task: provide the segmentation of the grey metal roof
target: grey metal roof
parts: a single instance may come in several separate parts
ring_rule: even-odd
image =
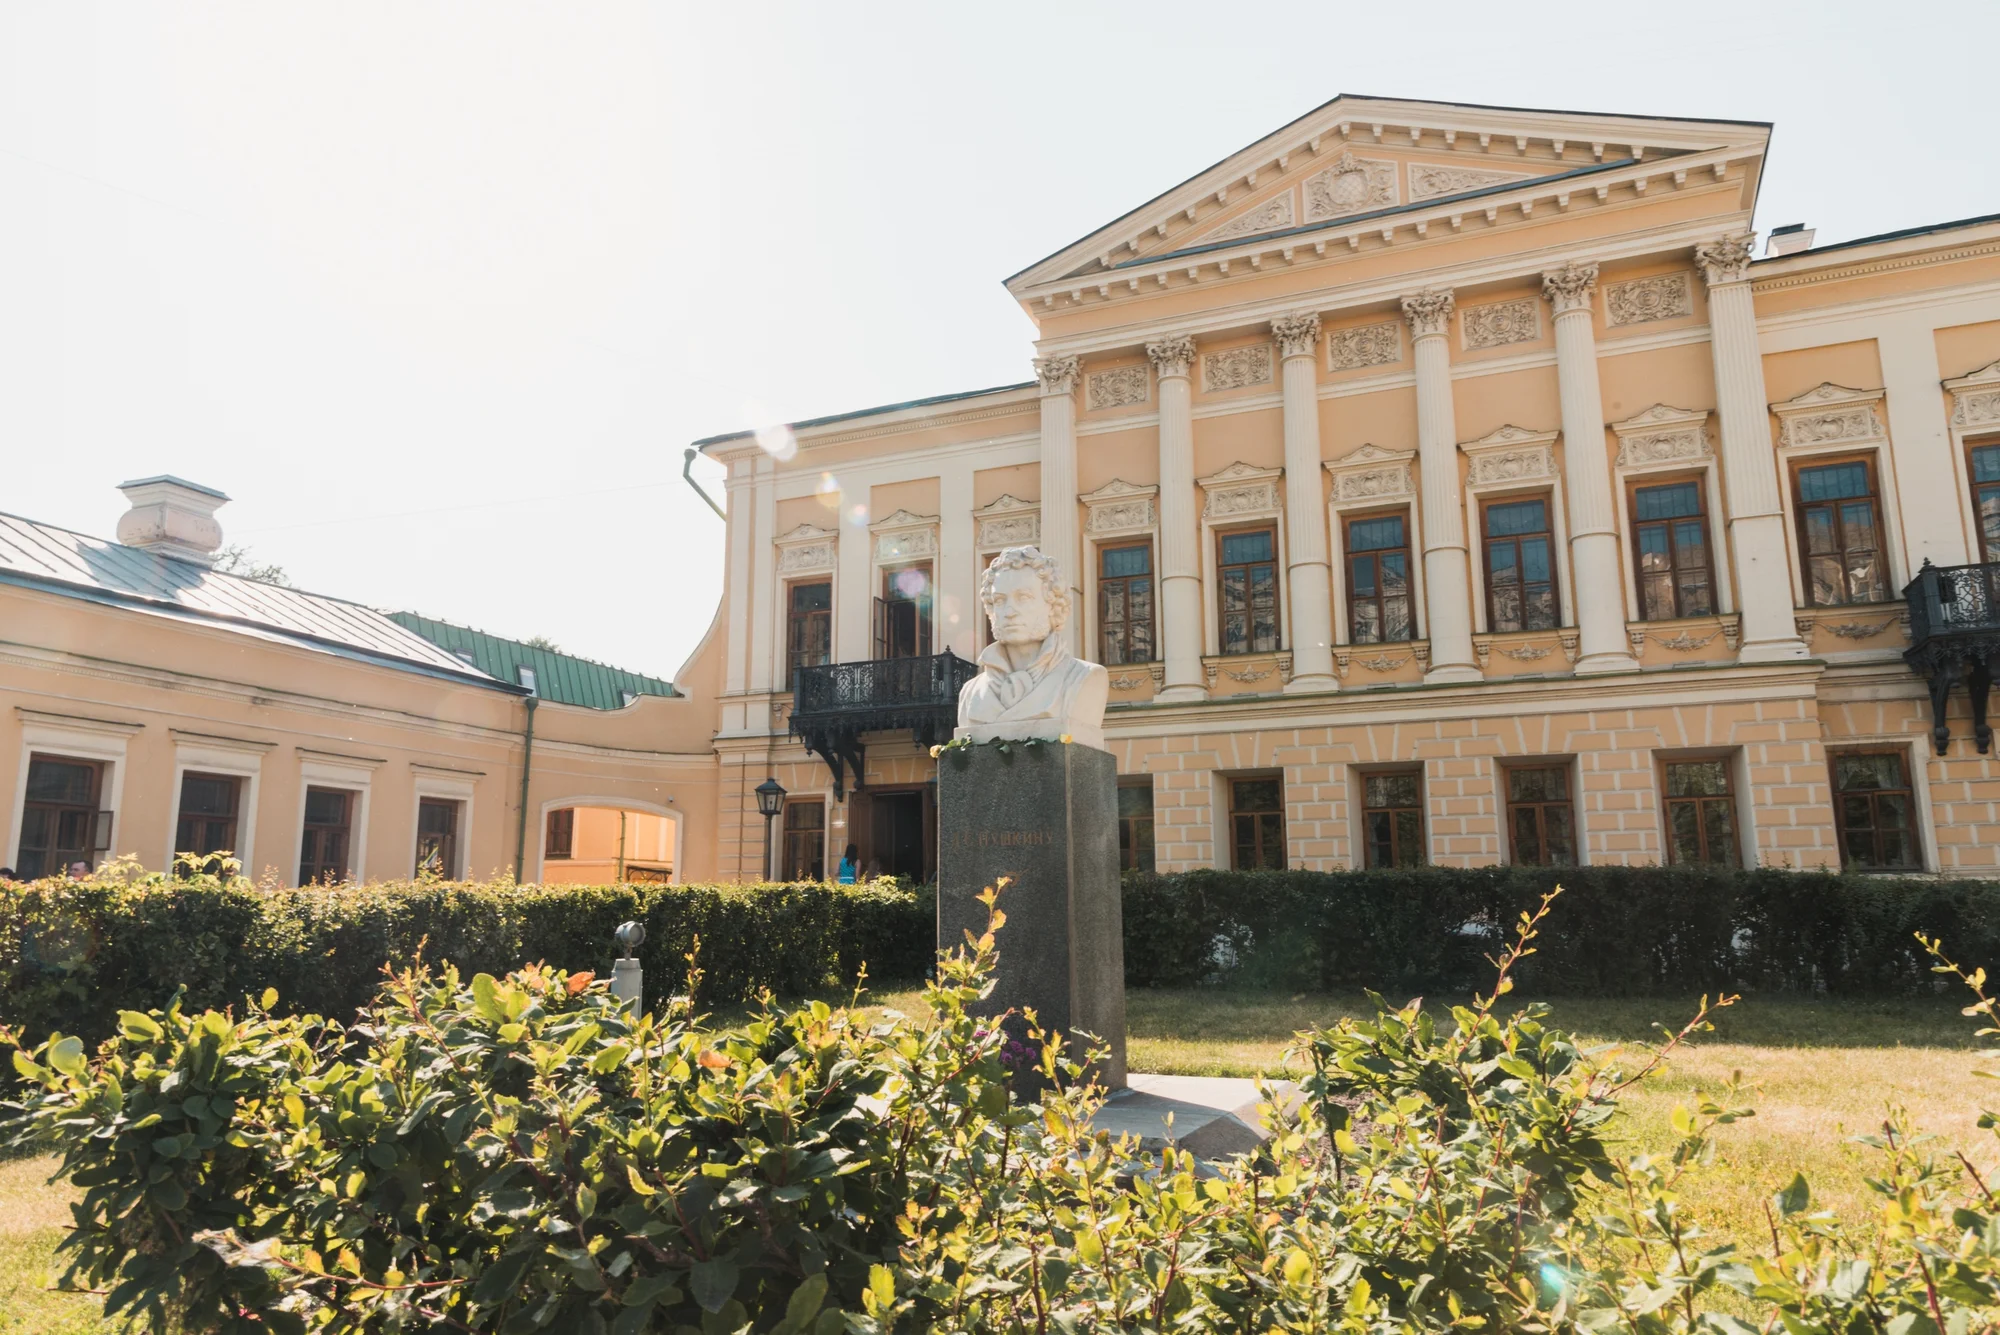
[[[225,574],[195,563],[104,540],[0,512],[0,582],[222,626],[261,637],[396,668],[447,677],[514,694],[525,694],[518,686],[493,679],[376,610],[349,601]]]

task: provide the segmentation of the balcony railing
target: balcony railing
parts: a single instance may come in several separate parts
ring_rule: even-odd
[[[1933,739],[1935,751],[1942,756],[1949,746],[1948,701],[1952,685],[1963,677],[1970,699],[1976,749],[1983,754],[1990,750],[1992,733],[1985,719],[1993,667],[2000,658],[2000,563],[1937,567],[1927,561],[1905,589],[1911,644],[1904,656],[1912,668],[1927,679],[1933,711]]]
[[[951,652],[928,657],[879,659],[802,667],[795,670],[790,731],[801,738],[808,750],[820,756],[833,772],[836,797],[845,797],[847,770],[851,770],[857,787],[864,772],[862,734],[909,729],[918,745],[932,745],[949,738],[956,723],[959,690],[978,673],[977,667]]]

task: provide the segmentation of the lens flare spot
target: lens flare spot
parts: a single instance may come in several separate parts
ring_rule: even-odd
[[[781,462],[786,462],[795,457],[797,450],[796,438],[788,426],[776,425],[756,429],[754,435],[757,443],[768,455]]]
[[[927,572],[918,568],[911,568],[898,572],[894,577],[894,587],[903,597],[913,601],[920,599],[929,588],[929,580]]]
[[[870,517],[868,505],[857,502],[847,510],[847,520],[856,527],[865,527],[869,522]]]

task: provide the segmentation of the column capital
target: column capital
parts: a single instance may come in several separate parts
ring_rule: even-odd
[[[1174,335],[1150,342],[1146,346],[1147,355],[1152,361],[1158,375],[1162,377],[1185,377],[1189,375],[1196,353],[1195,341],[1190,335]]]
[[[1401,303],[1405,317],[1409,324],[1413,338],[1445,335],[1455,307],[1454,297],[1450,290],[1427,289],[1421,292],[1403,297]]]
[[[1282,358],[1313,357],[1321,331],[1320,317],[1315,313],[1299,313],[1279,317],[1271,321],[1270,328],[1279,345]]]
[[[1035,374],[1044,395],[1067,395],[1073,392],[1079,378],[1081,367],[1081,358],[1075,355],[1056,355],[1036,358],[1033,363]]]
[[[1748,265],[1753,257],[1755,232],[1723,236],[1713,241],[1695,246],[1694,254],[1695,262],[1702,270],[1707,283],[1712,287],[1740,281],[1746,276]]]
[[[1542,294],[1552,305],[1555,315],[1559,316],[1573,312],[1589,312],[1600,268],[1596,263],[1580,264],[1571,261],[1559,269],[1544,273]]]

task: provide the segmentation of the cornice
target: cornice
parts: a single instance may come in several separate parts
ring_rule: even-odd
[[[1366,282],[1328,288],[1318,294],[1286,294],[1116,327],[1037,343],[1039,353],[1066,352],[1090,358],[1130,352],[1169,334],[1188,334],[1198,339],[1255,333],[1280,316],[1306,311],[1342,318],[1381,308],[1381,314],[1401,320],[1400,299],[1426,288],[1453,289],[1463,300],[1472,289],[1503,285],[1539,283],[1542,273],[1572,259],[1603,264],[1664,257],[1684,258],[1693,246],[1713,240],[1719,233],[1748,225],[1747,214],[1677,222],[1582,243],[1564,242],[1434,269],[1418,268]]]
[[[1873,275],[2000,254],[2000,234],[1995,234],[1977,240],[1939,247],[1935,237],[1917,237],[1882,243],[1883,253],[1858,258],[1826,256],[1816,261],[1822,267],[1794,268],[1812,262],[1811,252],[1788,258],[1785,271],[1760,276],[1755,270],[1770,260],[1753,263],[1750,279],[1754,293],[1773,292]],[[2000,233],[2000,223],[1982,231]]]
[[[1589,201],[1589,211],[1630,208],[1651,202],[1650,184],[1666,178],[1668,193],[1710,193],[1740,189],[1743,173],[1729,174],[1734,164],[1760,162],[1763,149],[1736,146],[1648,162],[1641,161],[1584,175],[1541,176],[1537,180],[1368,213],[1307,224],[1297,228],[1123,260],[1095,272],[1055,274],[1014,292],[1024,305],[1048,309],[1124,300],[1265,271],[1267,266],[1335,262],[1365,249],[1372,254],[1392,246],[1411,247],[1454,235],[1483,219],[1487,231],[1533,226],[1543,205],[1553,205],[1543,219]],[[1709,240],[1726,219],[1745,212],[1732,207],[1709,221],[1701,230]]]
[[[815,448],[1020,415],[1029,415],[1038,411],[1039,389],[1005,391],[1010,397],[1000,403],[927,415],[919,407],[886,414],[861,426],[793,431],[801,454]],[[763,452],[751,436],[710,450],[709,456],[725,463],[744,457],[761,457]]]

